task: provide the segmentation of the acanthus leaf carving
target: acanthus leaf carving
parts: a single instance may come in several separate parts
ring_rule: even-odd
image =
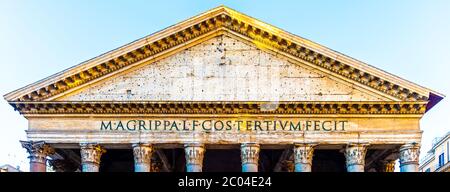
[[[47,156],[51,155],[55,153],[54,149],[47,144],[43,141],[20,141],[23,148],[24,147],[26,149],[29,154],[30,162],[34,162],[46,164]]]
[[[148,164],[152,163],[151,162],[152,155],[154,150],[153,151],[153,146],[148,144],[134,144],[133,147],[133,151],[134,159],[135,163]]]
[[[400,155],[400,164],[404,165],[409,164],[418,164],[419,160],[420,152],[420,145],[416,143],[412,143],[410,144],[406,144],[400,147],[399,151]]]
[[[82,163],[89,163],[97,165],[101,164],[100,163],[101,157],[106,151],[103,147],[97,144],[81,144],[81,151],[80,149]]]
[[[347,166],[354,165],[364,165],[365,163],[365,158],[367,150],[368,145],[366,144],[348,144],[345,150],[346,162]]]
[[[295,163],[308,164],[312,164],[313,155],[314,151],[314,146],[315,148],[316,144],[295,144],[294,149],[294,155]]]
[[[259,144],[251,143],[245,143],[241,145],[241,156],[242,164],[258,164],[259,160],[259,156],[260,148]]]
[[[197,165],[201,166],[203,164],[203,160],[204,156],[205,148],[203,144],[193,143],[189,143],[191,144],[186,144],[184,150],[185,148],[185,152],[186,164]]]

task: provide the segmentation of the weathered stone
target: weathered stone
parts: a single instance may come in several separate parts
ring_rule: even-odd
[[[289,62],[286,58],[263,51],[254,46],[227,36],[221,36],[212,39],[156,62],[148,64],[129,73],[117,76],[65,97],[57,99],[63,101],[85,101],[94,100],[99,101],[168,100],[191,101],[285,101],[313,100],[330,101],[379,101],[383,99],[360,91],[350,84],[333,80],[329,75],[305,66]],[[227,62],[222,64],[223,60]]]
[[[310,41],[301,38],[226,8],[218,8],[115,50],[45,79],[5,95],[5,99],[28,120],[27,136],[29,141],[44,141],[58,147],[69,149],[79,148],[79,143],[90,143],[81,145],[81,162],[83,171],[99,171],[100,157],[106,151],[96,143],[115,149],[133,149],[137,171],[174,171],[163,151],[158,150],[159,161],[150,161],[152,149],[148,146],[129,146],[136,143],[147,143],[163,148],[184,147],[187,171],[201,171],[205,149],[204,145],[232,148],[241,143],[242,171],[258,171],[260,145],[264,149],[290,146],[294,143],[316,143],[323,148],[336,150],[349,143],[367,143],[376,147],[391,149],[400,145],[400,161],[402,171],[417,171],[418,147],[404,143],[420,143],[422,134],[419,121],[427,110],[441,99],[443,95],[409,82]],[[279,164],[284,165],[286,170],[304,171],[311,171],[313,146],[296,146],[294,159],[278,159]],[[376,171],[372,164],[365,167],[366,146],[357,144],[347,146],[345,152],[348,171]],[[45,169],[46,153],[27,142],[25,146],[30,153],[31,162],[38,166],[31,170]],[[220,121],[234,121],[228,128],[195,128],[194,121],[202,124],[209,121],[210,125]],[[271,128],[257,124],[265,121],[277,123]],[[163,122],[164,127],[149,127],[156,121]],[[53,161],[54,167],[65,167],[57,161]],[[379,155],[369,162],[386,158]],[[177,127],[187,122],[188,129]],[[392,163],[385,170],[392,171]],[[242,126],[236,125],[237,120],[242,122]],[[298,124],[285,124],[281,122],[293,122]],[[268,159],[262,154],[262,162]]]

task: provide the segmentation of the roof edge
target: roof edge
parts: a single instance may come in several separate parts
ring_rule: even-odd
[[[68,74],[75,74],[99,64],[120,56],[130,50],[136,49],[145,45],[166,37],[172,34],[174,30],[180,30],[217,15],[220,14],[227,14],[228,16],[240,19],[247,23],[263,29],[280,37],[306,47],[318,53],[337,60],[350,66],[373,75],[380,77],[396,84],[425,96],[429,95],[430,104],[426,110],[430,109],[446,96],[442,94],[392,74],[350,57],[326,47],[319,44],[286,31],[234,10],[223,5],[217,7],[183,21],[127,44],[86,61],[55,74],[8,93],[4,95],[5,100],[10,101],[48,85],[55,83]]]
[[[95,57],[65,69],[50,76],[44,78],[33,83],[28,84],[18,89],[9,92],[3,95],[4,99],[8,101],[12,101],[13,99],[22,95],[24,91],[33,87],[38,86],[44,86],[48,84],[53,81],[57,81],[58,80],[65,75],[75,73],[91,67],[96,64],[106,61],[121,55],[125,49],[127,50],[140,47],[151,42],[164,37],[171,34],[165,34],[173,28],[181,28],[181,26],[193,24],[198,18],[202,19],[202,17],[208,18],[208,16],[212,16],[223,13],[227,13],[228,8],[222,5],[202,13],[198,14],[187,19],[150,34],[138,39],[119,47],[106,52]],[[82,66],[85,66],[81,69],[77,69]]]

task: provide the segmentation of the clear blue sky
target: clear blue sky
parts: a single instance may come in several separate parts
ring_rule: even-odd
[[[148,1],[88,0],[67,1],[53,0],[26,1],[22,0],[0,0],[0,63],[2,72],[0,76],[0,94],[2,95],[130,42],[222,4],[241,12],[360,60],[399,76],[447,95],[450,91],[450,1],[379,0],[365,1],[356,0],[350,1],[306,1],[294,0],[290,1],[224,0],[196,0],[176,1],[172,0],[153,2]],[[20,139],[26,139],[25,131],[28,122],[2,99],[0,103],[0,164],[20,165],[24,170],[28,170],[27,152],[19,144]],[[426,153],[431,146],[431,142],[434,137],[443,135],[450,130],[450,98],[446,98],[423,117],[420,128],[424,129],[422,155]]]

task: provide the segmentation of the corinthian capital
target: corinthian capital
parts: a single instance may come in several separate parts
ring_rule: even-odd
[[[300,143],[294,145],[294,153],[295,163],[310,164],[311,166],[314,150],[314,146],[315,148],[316,144],[300,144]]]
[[[365,158],[367,150],[368,144],[348,144],[345,150],[346,162],[347,166],[354,165],[364,165],[365,163]]]
[[[185,152],[186,164],[201,165],[203,164],[203,160],[205,149],[205,148],[203,144],[195,143],[191,143],[189,144],[185,144]]]
[[[402,165],[411,164],[418,164],[420,152],[420,145],[416,143],[409,143],[411,144],[406,144],[400,147],[400,151],[399,149],[400,155],[400,162]]]
[[[54,149],[52,148],[43,141],[20,141],[23,148],[24,147],[26,149],[29,154],[30,162],[34,162],[41,163],[45,164],[47,159],[45,158],[49,155],[51,155],[55,153]]]
[[[84,144],[80,144],[81,148],[80,154],[81,152],[81,157],[82,163],[90,163],[98,165],[100,164],[101,155],[105,153],[106,151],[104,148],[99,145],[95,144],[86,144],[82,143]]]
[[[251,143],[243,143],[245,144],[241,144],[241,154],[242,164],[258,164],[259,158],[260,147],[259,144]]]
[[[135,164],[136,163],[150,164],[152,155],[153,153],[153,146],[149,144],[133,144],[133,151]]]
[[[383,160],[379,163],[381,163],[381,170],[379,171],[384,172],[394,172],[395,168],[396,161],[394,160]]]

